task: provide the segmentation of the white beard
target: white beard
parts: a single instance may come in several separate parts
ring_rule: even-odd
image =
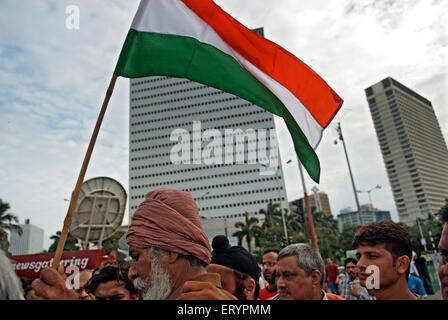
[[[142,290],[142,296],[143,300],[165,300],[171,295],[172,291],[172,286],[170,277],[167,271],[163,269],[157,256],[152,259],[151,266],[150,283],[146,282],[145,280],[140,277],[137,278],[133,281],[135,288]]]

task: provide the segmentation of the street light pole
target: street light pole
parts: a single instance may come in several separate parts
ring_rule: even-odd
[[[337,125],[337,131],[339,135],[339,140],[341,140],[343,145],[344,150],[349,171],[352,185],[358,212],[358,216],[360,224],[361,226],[363,223],[362,216],[359,201],[357,194],[355,185],[353,177],[346,147],[341,128],[340,121]],[[337,140],[335,140],[335,144],[337,144]]]
[[[361,190],[357,190],[357,192],[362,193],[360,192],[364,192],[368,193],[369,200],[372,207],[372,210],[374,210],[374,208],[372,200],[370,193],[374,190],[377,189],[381,189],[381,185],[378,185],[373,188],[365,191]]]

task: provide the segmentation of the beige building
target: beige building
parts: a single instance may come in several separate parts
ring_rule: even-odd
[[[328,195],[323,192],[318,192],[313,189],[314,193],[308,196],[310,204],[311,210],[322,211],[328,216],[332,216],[329,200]],[[301,210],[305,208],[304,197],[299,199],[291,202],[289,202],[289,208],[291,212],[297,212],[297,209]]]
[[[400,221],[407,224],[414,224],[417,218],[427,218],[428,214],[436,214],[443,204],[445,199],[448,195],[448,152],[446,144],[431,102],[392,78],[388,77],[366,89],[365,91],[380,146]]]

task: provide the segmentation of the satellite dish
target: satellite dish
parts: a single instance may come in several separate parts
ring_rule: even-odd
[[[126,191],[121,184],[112,178],[104,177],[97,177],[83,182],[74,215],[70,229],[70,233],[76,238],[82,241],[86,250],[89,242],[97,243],[100,249],[102,241],[110,237],[121,226],[124,215],[127,197]]]

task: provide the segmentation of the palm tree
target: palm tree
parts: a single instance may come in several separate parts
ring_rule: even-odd
[[[9,203],[5,202],[0,199],[0,231],[8,230],[11,231],[15,231],[20,235],[22,235],[22,228],[18,225],[14,223],[19,223],[19,221],[18,217],[11,213],[7,213],[7,212],[10,208],[10,207]]]
[[[261,232],[261,228],[258,225],[258,219],[254,217],[250,217],[248,212],[245,212],[245,221],[243,222],[239,222],[235,223],[235,227],[239,229],[241,229],[232,234],[232,236],[236,236],[238,239],[238,244],[241,245],[244,238],[246,238],[246,239],[248,246],[248,251],[251,252],[251,243],[252,239],[256,239]]]
[[[288,209],[284,209],[284,213],[285,223],[288,230],[292,230],[299,233],[304,233],[304,226],[297,220],[297,216],[289,211]]]
[[[263,230],[265,230],[268,228],[275,226],[279,224],[279,216],[281,222],[281,211],[280,204],[278,203],[274,203],[270,202],[268,205],[266,211],[265,209],[261,209],[260,208],[259,213],[265,216],[265,218],[262,225]]]
[[[70,251],[79,250],[78,244],[78,240],[75,238],[69,233],[68,233],[66,241],[64,247],[64,251]],[[51,245],[48,250],[48,252],[54,252],[56,251],[61,234],[61,231],[57,231],[56,234],[51,236],[50,239],[55,241],[51,244]]]

